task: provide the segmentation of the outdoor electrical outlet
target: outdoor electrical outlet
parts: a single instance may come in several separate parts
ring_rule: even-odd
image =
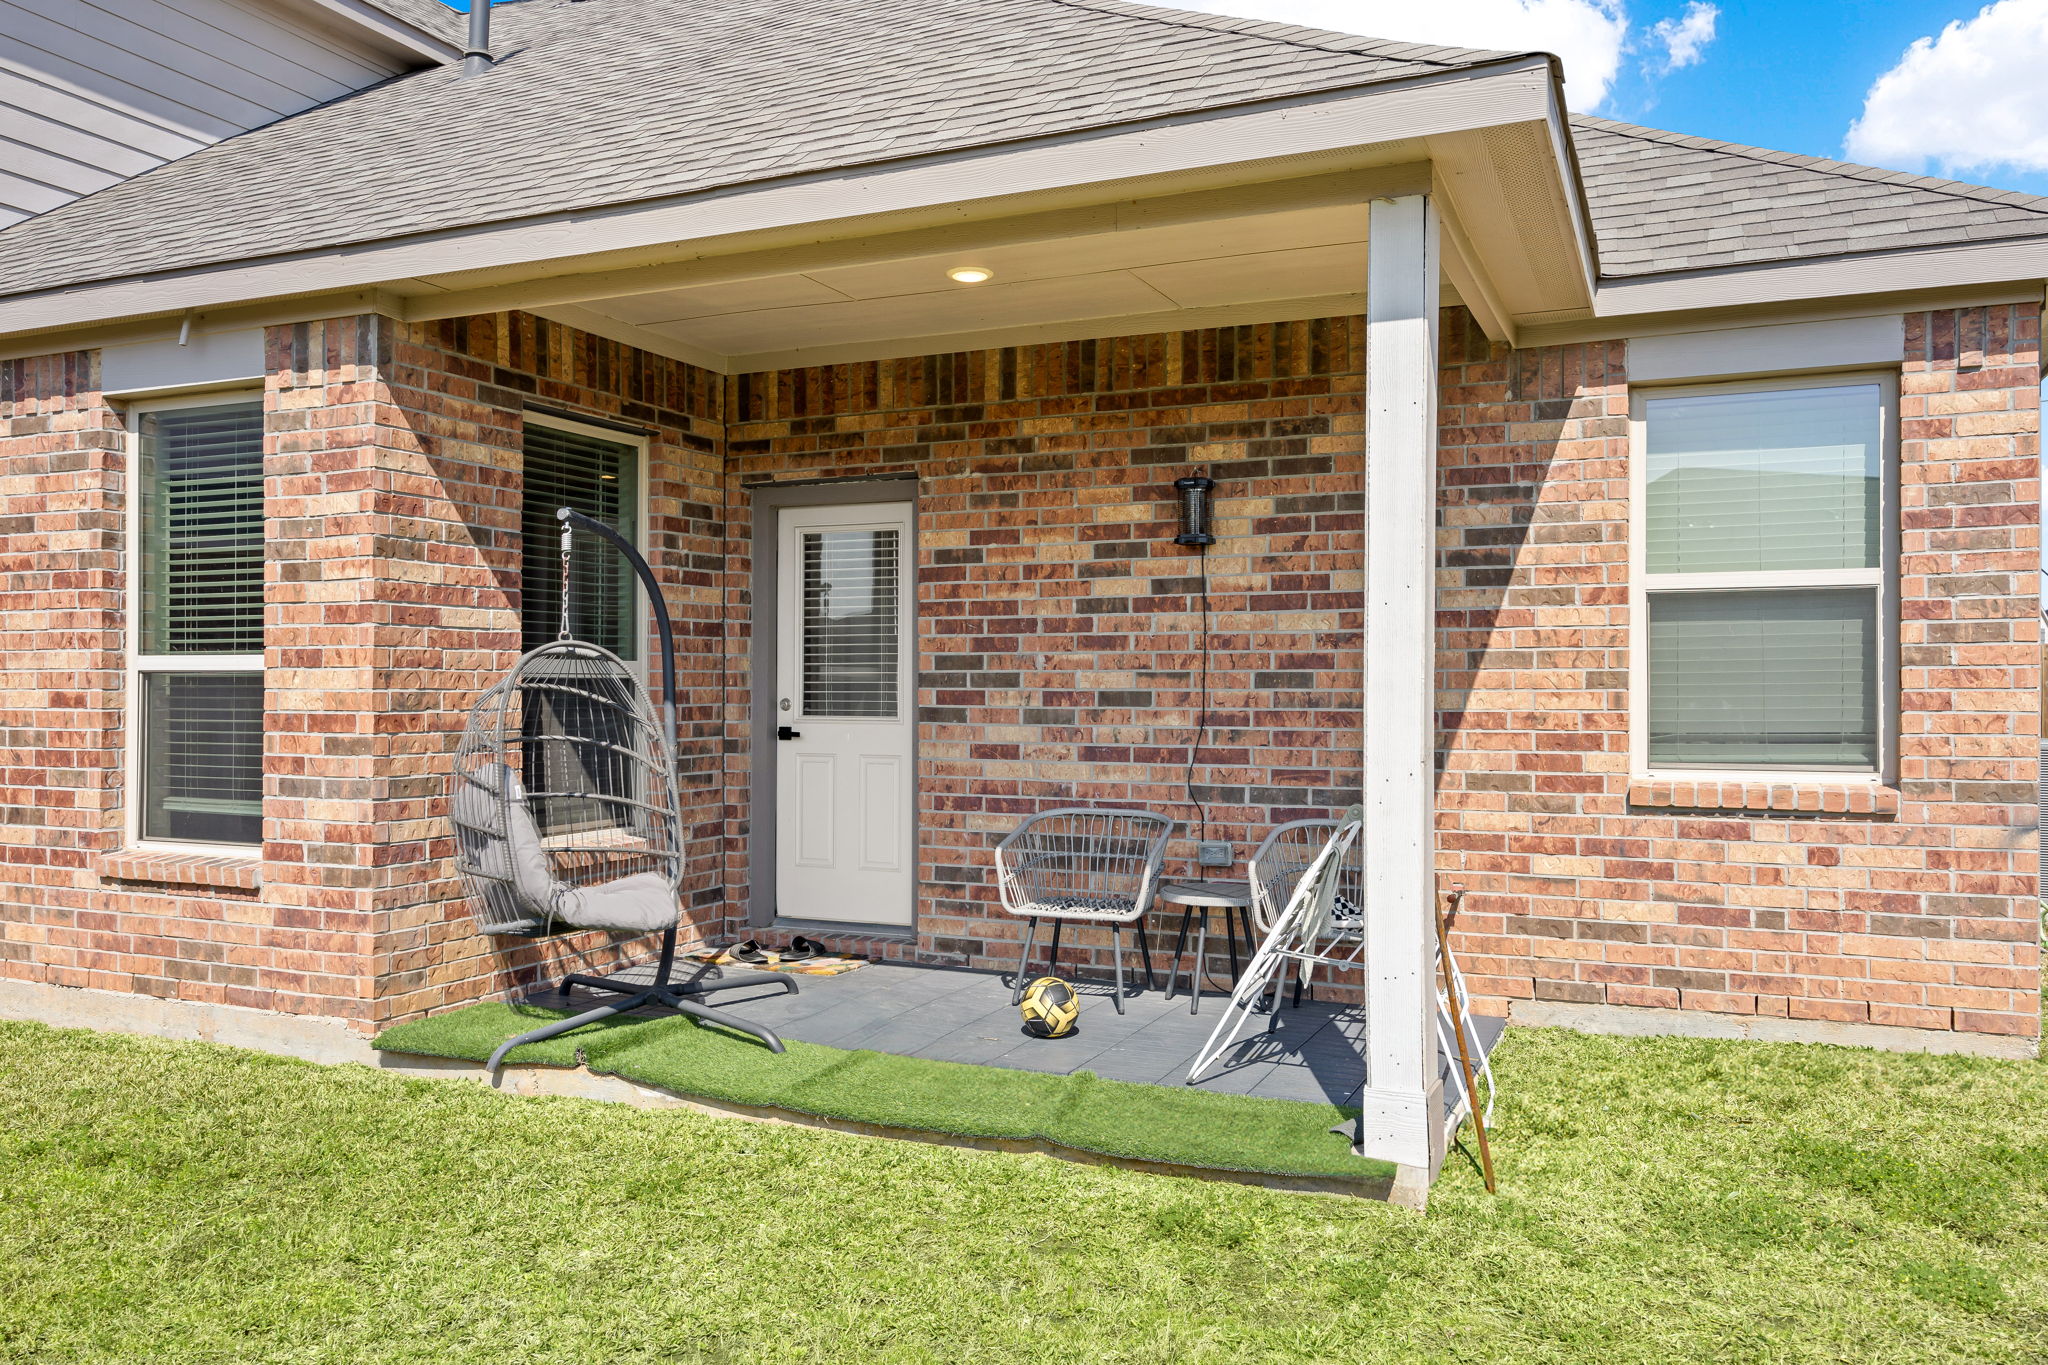
[[[1207,841],[1198,843],[1197,860],[1199,866],[1205,868],[1226,868],[1231,866],[1233,862],[1231,847],[1229,843],[1221,841]]]

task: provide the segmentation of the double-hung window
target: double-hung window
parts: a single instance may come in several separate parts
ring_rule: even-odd
[[[558,508],[570,507],[612,527],[637,547],[644,544],[641,516],[645,442],[609,429],[527,414],[523,447],[522,545],[522,648],[532,649],[558,638],[563,628],[563,571]],[[569,834],[620,823],[631,805],[559,793],[598,793],[639,801],[640,768],[616,761],[615,748],[626,739],[609,731],[619,714],[610,707],[581,704],[576,693],[528,689],[523,727],[530,736],[571,734],[578,743],[535,743],[524,758],[532,808],[544,836]],[[568,627],[573,638],[602,646],[630,663],[639,661],[644,631],[637,578],[615,549],[594,535],[579,533],[572,538]]]
[[[129,833],[132,841],[242,848],[261,844],[264,697],[263,650],[264,513],[261,400],[215,398],[172,405],[139,405],[131,413],[131,765]]]
[[[1753,771],[1772,775],[1878,777],[1889,769],[1892,701],[1895,379],[1888,375],[1718,385],[1643,393],[1635,400],[1635,767],[1653,773]]]
[[[529,414],[525,422],[522,515],[522,647],[529,650],[556,638],[560,632],[562,603],[561,525],[555,513],[568,506],[614,528],[637,546],[641,543],[641,474],[645,442],[607,429]],[[573,637],[601,645],[629,662],[640,658],[638,581],[614,549],[591,535],[573,538],[569,626]]]

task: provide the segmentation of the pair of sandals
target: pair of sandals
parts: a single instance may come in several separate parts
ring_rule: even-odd
[[[833,951],[817,941],[797,935],[786,948],[779,950],[767,950],[753,940],[746,940],[727,949],[726,953],[732,961],[755,966],[767,966],[779,963],[795,963],[833,955]]]

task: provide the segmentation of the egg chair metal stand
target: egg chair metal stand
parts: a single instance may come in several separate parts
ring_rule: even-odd
[[[706,965],[688,979],[675,978],[684,854],[676,755],[679,736],[672,623],[651,570],[637,550],[610,526],[565,507],[556,514],[562,525],[562,624],[560,637],[529,651],[475,703],[456,755],[451,816],[456,838],[456,860],[479,931],[497,937],[535,939],[587,930],[663,935],[652,980],[571,972],[558,988],[565,998],[578,988],[620,997],[513,1037],[499,1046],[486,1064],[493,1074],[511,1050],[614,1016],[656,1005],[753,1036],[777,1054],[785,1050],[777,1034],[702,999],[717,992],[775,987],[793,994],[798,982],[786,973],[754,972],[728,979]],[[598,536],[616,550],[641,581],[652,606],[662,664],[662,714],[657,718],[637,673],[611,650],[570,636],[570,568],[574,531]]]

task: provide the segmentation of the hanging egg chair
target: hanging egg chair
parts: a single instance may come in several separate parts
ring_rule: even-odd
[[[492,1073],[513,1048],[645,1006],[659,1005],[750,1034],[778,1053],[785,1049],[774,1033],[696,998],[718,991],[775,986],[794,993],[796,980],[782,973],[750,972],[731,979],[703,974],[685,982],[673,979],[684,863],[683,822],[675,764],[676,714],[672,627],[651,571],[632,545],[602,523],[566,507],[556,514],[563,524],[563,635],[527,653],[473,705],[455,760],[450,812],[456,843],[455,862],[478,931],[506,939],[533,939],[588,930],[664,935],[652,981],[572,973],[559,988],[565,997],[578,988],[624,997],[509,1039],[489,1059]],[[609,649],[569,637],[569,547],[574,528],[599,535],[620,552],[642,580],[653,607],[663,664],[664,708],[658,717],[636,672]]]
[[[465,882],[479,929],[491,935],[538,937],[580,928],[655,932],[676,922],[683,860],[672,753],[637,678],[620,658],[598,646],[573,640],[550,642],[528,653],[476,703],[456,756],[451,814],[456,834],[456,867]]]

